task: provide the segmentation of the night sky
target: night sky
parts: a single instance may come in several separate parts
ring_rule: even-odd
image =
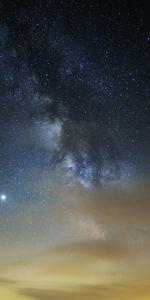
[[[99,299],[118,300],[150,300],[149,275],[148,269],[150,245],[149,235],[150,231],[150,188],[149,184],[150,174],[150,26],[149,5],[141,1],[99,1],[7,0],[1,0],[0,5],[0,262],[3,267],[0,273],[0,291],[3,300],[24,300],[28,299],[45,300],[74,300],[78,299],[95,300]]]

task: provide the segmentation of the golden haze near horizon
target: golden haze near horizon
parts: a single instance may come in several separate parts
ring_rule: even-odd
[[[0,232],[1,237],[0,254],[0,300],[87,300],[150,300],[150,242],[149,238],[150,230],[150,187],[149,182],[143,182],[126,186],[116,187],[107,190],[97,189],[87,191],[83,190],[78,187],[72,190],[66,188],[60,191],[60,201],[47,203],[43,205],[24,204],[24,216],[20,215],[16,208],[16,213],[11,213],[7,218],[7,227]],[[29,232],[29,227],[25,228],[23,224],[28,223],[32,220],[31,232]],[[35,230],[39,230],[39,235],[34,237]],[[6,218],[5,214],[1,218]],[[47,228],[52,228],[51,231]]]

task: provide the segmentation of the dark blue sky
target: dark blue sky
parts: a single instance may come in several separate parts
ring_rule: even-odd
[[[45,172],[59,169],[70,173],[87,186],[89,183],[102,185],[120,179],[149,176],[150,160],[149,148],[150,144],[150,86],[149,82],[150,74],[150,31],[148,13],[148,7],[138,1],[115,1],[115,4],[110,1],[97,1],[93,2],[77,1],[50,1],[1,1],[0,45],[0,58],[1,72],[0,76],[1,130],[1,149],[0,153],[1,173],[0,178],[2,187],[8,186],[12,189],[28,192],[26,186],[31,177],[37,182],[37,177]],[[38,198],[37,194],[31,198]]]

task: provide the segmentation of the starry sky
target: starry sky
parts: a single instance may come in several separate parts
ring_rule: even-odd
[[[3,272],[0,276],[0,288],[4,299],[19,300],[34,299],[38,300],[57,299],[75,300],[80,298],[88,300],[103,299],[135,300],[147,300],[150,296],[149,282],[150,274],[146,268],[150,247],[148,239],[150,231],[149,224],[150,135],[150,33],[149,6],[139,1],[97,1],[9,0],[1,0],[0,7],[0,262],[3,267]],[[133,260],[133,272],[129,267]],[[28,282],[28,272],[30,276],[31,285]]]

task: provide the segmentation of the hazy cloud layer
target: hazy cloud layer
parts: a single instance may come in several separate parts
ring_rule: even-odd
[[[150,276],[149,253],[150,249],[149,234],[150,230],[149,225],[149,211],[150,207],[149,196],[149,182],[143,182],[111,189],[96,189],[90,191],[77,187],[71,191],[70,188],[60,188],[60,193],[56,203],[49,203],[44,206],[37,206],[35,212],[33,205],[26,204],[26,213],[23,221],[29,222],[30,217],[29,210],[32,216],[33,226],[33,232],[38,225],[37,220],[40,220],[40,228],[46,229],[47,224],[51,219],[56,220],[57,225],[55,228],[55,243],[53,236],[49,233],[49,240],[53,240],[51,246],[47,247],[42,237],[34,251],[29,250],[27,258],[20,258],[17,262],[7,263],[3,264],[3,269],[0,273],[1,277],[1,293],[4,299],[13,300],[26,300],[30,299],[43,300],[51,299],[62,300],[71,300],[82,299],[97,300],[101,298],[104,300],[148,300],[150,296],[150,290],[149,286]],[[29,235],[26,241],[26,250],[31,248]],[[61,231],[62,227],[64,232],[64,239],[61,239]],[[43,213],[46,218],[39,219]],[[20,222],[18,218],[18,226]],[[54,235],[54,227],[52,231]]]

